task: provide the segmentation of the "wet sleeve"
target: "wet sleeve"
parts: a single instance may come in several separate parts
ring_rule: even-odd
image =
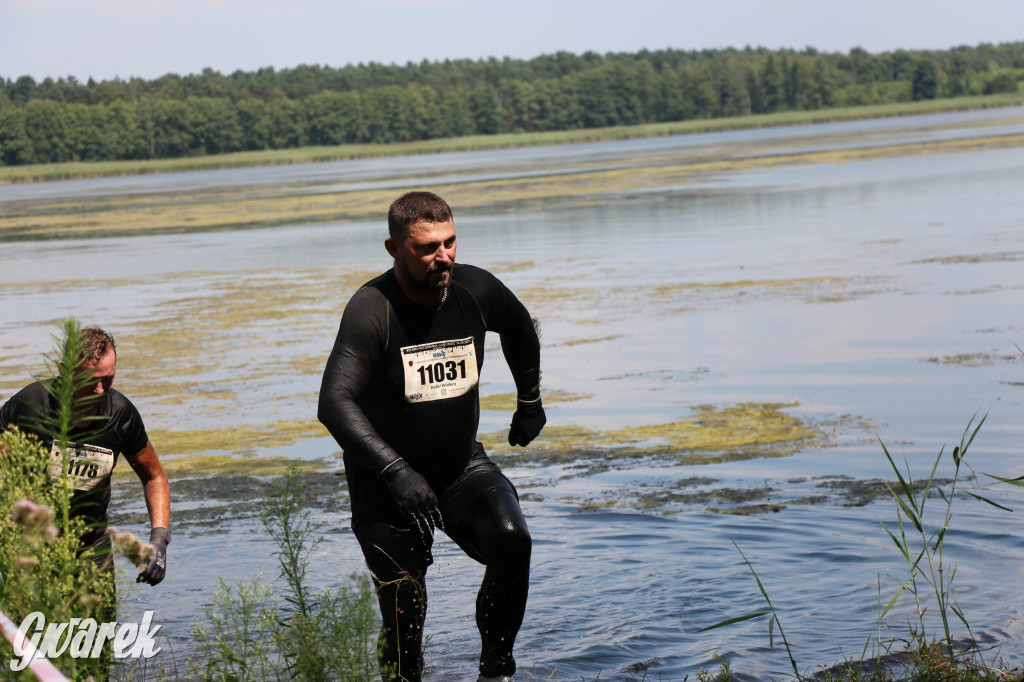
[[[402,458],[378,434],[360,405],[359,400],[369,385],[375,365],[386,347],[388,330],[388,303],[379,291],[368,287],[358,290],[345,308],[336,339],[325,368],[319,398],[318,417],[346,454],[364,468],[377,473]]]
[[[487,329],[499,333],[503,353],[512,373],[520,399],[529,400],[539,397],[540,377],[540,343],[535,323],[524,304],[498,279],[484,270],[473,268],[469,273],[469,287],[477,301]]]
[[[148,436],[140,413],[131,401],[122,394],[118,394],[118,400],[116,406],[116,411],[112,418],[113,422],[112,426],[116,431],[121,444],[121,452],[127,456],[134,456],[144,448],[148,442]]]
[[[15,412],[15,397],[13,397],[0,406],[0,433],[7,431],[10,425],[14,424],[16,419]]]
[[[34,384],[22,389],[3,404],[0,408],[0,434],[6,431],[14,425],[24,430],[27,426],[23,422],[27,421],[31,422],[32,412],[29,408],[30,402],[38,393],[45,397],[45,390]]]

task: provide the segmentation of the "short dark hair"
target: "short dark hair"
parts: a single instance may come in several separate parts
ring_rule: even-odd
[[[81,337],[82,345],[79,357],[83,366],[96,364],[110,351],[117,352],[113,336],[108,332],[98,327],[86,327],[81,330]]]
[[[391,204],[388,214],[388,222],[389,236],[393,239],[400,239],[404,237],[409,227],[418,222],[443,223],[453,219],[453,215],[450,207],[444,199],[433,193],[425,191],[412,191],[401,196]]]

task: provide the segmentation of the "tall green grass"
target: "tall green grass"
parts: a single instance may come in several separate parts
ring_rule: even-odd
[[[776,628],[786,649],[795,679],[838,680],[885,682],[896,680],[920,682],[954,680],[967,682],[987,680],[1023,680],[1024,676],[1017,668],[1006,670],[985,660],[986,651],[978,646],[964,610],[952,594],[958,566],[946,556],[946,540],[953,518],[953,505],[958,492],[1006,511],[1011,510],[962,485],[963,470],[971,468],[964,462],[970,447],[985,421],[984,416],[975,423],[976,416],[971,418],[947,459],[945,447],[941,448],[923,484],[915,482],[908,465],[898,466],[885,444],[880,441],[883,452],[896,478],[895,484],[886,483],[896,507],[896,520],[889,523],[880,520],[881,528],[893,543],[906,566],[906,576],[896,579],[892,597],[882,606],[880,601],[878,634],[868,639],[860,660],[848,660],[829,670],[810,676],[803,674],[797,664],[772,602],[754,567],[737,545],[737,549],[754,578],[767,609],[731,617],[701,630],[706,631],[768,616],[769,647],[774,649],[774,632]],[[908,623],[907,637],[882,638],[883,621],[904,595],[912,596],[916,623]],[[946,488],[937,484],[936,474],[944,459],[952,460],[952,475]],[[941,637],[930,633],[925,616],[931,611],[941,625]],[[967,631],[967,640],[956,640],[951,623],[954,615]],[[1024,486],[1024,476],[1012,479],[985,474],[992,479]],[[938,505],[938,513],[932,511]]]
[[[945,452],[941,448],[922,491],[917,491],[908,467],[905,476],[896,464],[883,442],[882,449],[898,480],[898,486],[886,484],[897,505],[898,534],[894,533],[882,522],[882,527],[893,542],[907,565],[908,577],[899,587],[879,617],[884,618],[904,593],[909,592],[913,597],[918,619],[918,633],[925,634],[926,599],[933,598],[942,624],[946,652],[951,657],[957,655],[950,629],[950,613],[955,614],[970,633],[970,626],[960,606],[952,596],[952,584],[956,575],[957,566],[948,562],[945,557],[946,535],[951,523],[953,499],[959,482],[961,468],[970,446],[985,420],[984,416],[972,430],[973,416],[960,439],[960,443],[952,450],[953,470],[952,482],[948,491],[934,486],[935,474]],[[945,503],[939,522],[929,522],[925,508],[933,489]],[[978,494],[965,489],[964,493],[1003,509],[1007,509]]]

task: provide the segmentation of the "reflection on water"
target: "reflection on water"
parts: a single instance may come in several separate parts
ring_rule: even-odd
[[[943,443],[953,443],[973,413],[989,414],[970,456],[979,471],[1018,476],[1024,461],[1024,362],[1014,345],[1024,346],[1024,227],[1024,149],[1011,149],[752,171],[709,178],[704,186],[609,195],[572,210],[552,205],[459,217],[459,260],[491,268],[522,297],[541,322],[545,388],[564,397],[550,403],[549,424],[607,431],[672,424],[704,410],[770,403],[825,436],[785,457],[746,458],[696,465],[645,456],[592,468],[584,448],[578,461],[503,455],[502,464],[520,489],[536,544],[531,599],[517,654],[522,668],[542,679],[621,678],[646,666],[652,679],[680,679],[726,655],[738,675],[754,679],[790,669],[783,650],[768,651],[767,625],[761,620],[700,634],[701,627],[763,607],[755,582],[732,543],[738,543],[766,585],[802,669],[858,655],[877,630],[878,580],[886,601],[903,570],[877,519],[894,519],[893,504],[866,492],[891,475],[875,436],[923,477]],[[120,339],[119,385],[141,408],[158,446],[198,428],[220,452],[317,460],[343,503],[335,445],[314,422],[319,375],[345,301],[358,284],[387,267],[382,220],[202,234],[4,244],[0,254],[0,299],[5,319],[0,351],[0,389],[5,398],[29,379],[57,319],[68,314],[110,327]],[[155,608],[177,654],[189,652],[188,628],[218,577],[276,573],[270,548],[250,513],[226,506],[223,514],[181,515],[170,550],[170,577],[159,587],[125,599],[131,609]],[[1016,590],[1024,548],[1014,516],[966,499],[957,499],[949,552],[960,562],[956,595],[976,633],[1003,644],[1002,655],[1020,660],[1023,601]],[[472,605],[483,569],[442,540],[431,572],[428,663],[435,679],[465,679],[478,648]],[[655,160],[665,150],[655,140],[541,150],[521,150],[295,169],[327,183],[355,170],[381,183],[410,165],[467,175],[549,155],[575,154],[583,162],[620,155]],[[328,534],[310,566],[325,586],[362,566],[343,505],[320,512]],[[867,122],[806,128],[802,144],[847,146],[883,134]],[[493,340],[482,392],[497,396],[514,390]],[[685,143],[727,148],[780,130],[687,137]],[[128,480],[120,481],[120,510],[139,521],[141,498]],[[196,493],[203,485],[180,483],[181,510],[219,503]],[[483,432],[505,429],[510,415],[496,409],[483,414]],[[986,493],[1009,507],[1020,507],[1019,495],[1007,486]],[[909,603],[890,620],[891,636],[903,636]],[[746,516],[708,511],[740,505],[763,511]],[[983,125],[985,117],[968,113],[942,120]],[[170,177],[165,183],[207,183],[208,177]],[[917,138],[915,125],[883,133]],[[264,171],[236,171],[241,184]],[[104,181],[90,181],[88,191],[103,191]]]

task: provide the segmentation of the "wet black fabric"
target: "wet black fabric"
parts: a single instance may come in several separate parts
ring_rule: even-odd
[[[404,680],[419,681],[422,668],[422,640],[427,601],[425,576],[432,559],[431,530],[401,514],[380,474],[403,460],[426,479],[438,500],[445,531],[467,554],[487,567],[477,600],[477,621],[481,634],[481,669],[486,675],[513,674],[513,642],[523,619],[528,592],[531,540],[513,485],[487,457],[476,438],[479,419],[479,383],[463,393],[424,402],[406,386],[407,367],[413,366],[401,349],[469,339],[478,375],[483,365],[485,332],[497,332],[520,397],[534,399],[539,393],[539,341],[530,315],[520,301],[493,275],[473,266],[455,265],[445,297],[437,308],[423,308],[405,297],[392,269],[358,289],[345,309],[337,337],[325,370],[320,394],[319,417],[343,449],[352,510],[352,525],[376,584],[383,623],[381,634],[381,664]]]
[[[342,448],[351,497],[354,527],[363,521],[367,508],[389,493],[376,483],[383,468],[401,458],[426,478],[436,493],[460,475],[473,455],[479,418],[478,385],[462,396],[426,402],[410,402],[405,398],[402,348],[432,342],[472,338],[478,370],[483,366],[485,332],[499,332],[504,354],[521,395],[537,390],[539,383],[539,341],[527,309],[498,279],[484,270],[467,265],[455,265],[445,301],[437,310],[416,305],[403,294],[392,270],[361,287],[346,306],[335,343],[324,372],[318,416]]]
[[[128,398],[115,389],[109,389],[101,399],[96,419],[89,420],[84,426],[70,434],[71,440],[77,444],[99,447],[113,452],[115,466],[119,456],[139,454],[149,441],[140,413]],[[54,410],[45,382],[35,382],[12,396],[0,409],[0,432],[7,430],[12,425],[38,436],[47,450],[51,449],[53,441],[41,424]],[[106,524],[110,493],[110,476],[99,481],[97,486],[88,492],[76,490],[71,501],[71,515],[84,517],[89,524]],[[98,536],[85,544],[103,543]]]
[[[472,558],[487,567],[476,599],[476,618],[481,637],[480,671],[487,676],[512,675],[516,668],[513,652],[514,641],[523,620],[528,593],[532,540],[514,486],[486,456],[480,446],[464,472],[439,495],[439,504],[444,532]],[[427,608],[426,572],[432,561],[433,536],[427,527],[382,509],[380,515],[363,523],[355,532],[374,580],[383,621],[380,644],[382,666],[390,666],[399,679],[415,682],[421,677],[423,624]]]

